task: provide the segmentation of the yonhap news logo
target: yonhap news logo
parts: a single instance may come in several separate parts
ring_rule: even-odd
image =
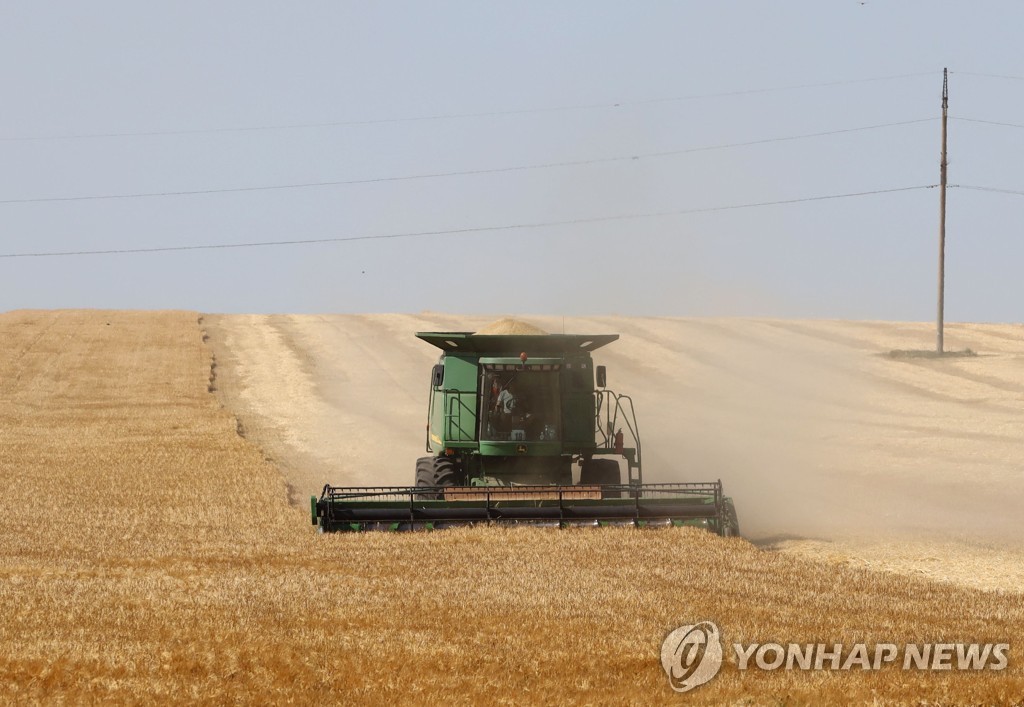
[[[879,670],[885,668],[908,670],[951,671],[1001,671],[1008,667],[1009,643],[945,643],[901,644],[880,642],[875,644],[861,643],[852,644],[832,643],[799,644],[795,643],[735,643],[731,645],[734,656],[731,660],[739,671],[756,670],[762,671],[791,670],[817,671],[824,670]],[[702,621],[695,624],[682,626],[669,633],[661,646],[661,663],[673,690],[686,693],[712,680],[718,673],[725,658],[722,640],[718,627],[712,621]]]
[[[717,626],[708,620],[694,625],[681,626],[670,633],[662,644],[661,655],[661,663],[668,676],[671,687],[678,692],[686,692],[709,681],[717,675],[722,663],[723,651]]]

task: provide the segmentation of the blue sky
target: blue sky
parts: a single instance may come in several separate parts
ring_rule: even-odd
[[[5,97],[0,119],[0,253],[78,251],[372,236],[681,211],[935,184],[938,180],[941,72],[950,67],[950,115],[956,117],[1024,125],[1024,79],[1024,64],[1020,43],[1024,5],[1008,2],[851,2],[452,3],[7,3],[0,24],[0,73]],[[376,312],[429,310],[474,313],[725,315],[928,320],[934,317],[939,193],[930,189],[793,204],[524,229],[262,248],[40,258],[0,258],[0,310],[31,307],[187,308],[210,312]],[[947,320],[1021,321],[1024,292],[1020,230],[1024,196],[952,188],[948,193]],[[1024,128],[950,120],[950,183],[1023,191]],[[307,188],[69,201],[20,201],[377,179],[647,155],[904,122],[923,122],[784,141],[593,164]]]

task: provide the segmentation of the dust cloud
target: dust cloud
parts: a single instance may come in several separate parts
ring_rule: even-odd
[[[743,536],[762,546],[858,563],[893,557],[892,570],[955,573],[951,565],[968,566],[956,578],[1003,577],[1008,567],[1024,567],[1024,478],[1019,465],[1024,449],[1019,421],[1024,413],[1024,342],[1009,325],[949,325],[948,345],[983,352],[979,357],[946,360],[892,359],[882,354],[893,349],[927,348],[932,339],[929,325],[875,322],[597,317],[528,317],[528,322],[549,332],[620,334],[620,340],[595,351],[595,363],[607,365],[610,389],[632,396],[641,435],[645,482],[722,480],[726,493],[735,499]],[[208,317],[225,402],[242,420],[246,429],[285,471],[300,502],[325,484],[378,485],[411,483],[415,459],[424,454],[428,375],[438,351],[413,336],[414,331],[475,331],[493,321],[494,317],[463,317],[426,313],[419,315]],[[963,560],[987,556],[996,569],[963,564]]]

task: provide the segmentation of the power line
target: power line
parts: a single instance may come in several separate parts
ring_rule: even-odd
[[[993,78],[1024,81],[1024,77],[1020,76],[976,72],[952,71],[949,73],[971,76]]]
[[[877,77],[737,90],[732,91],[635,100],[520,109],[470,112],[457,112],[427,115],[372,119],[232,127],[166,130],[85,133],[64,135],[0,137],[0,142],[21,142],[109,138],[172,136],[219,133],[271,131],[333,127],[350,127],[401,123],[510,116],[639,106],[767,93],[885,81],[934,75],[934,72],[918,72]]]
[[[790,199],[668,211],[627,214],[562,220],[452,229],[324,238],[221,244],[208,244],[118,249],[15,253],[0,254],[0,259],[130,254],[285,246],[412,238],[494,232],[524,229],[539,229],[553,227],[676,216],[831,200],[936,188],[937,185],[932,184]]]
[[[347,180],[340,180],[257,186],[118,194],[0,199],[0,204],[19,204],[53,202],[108,200],[200,195],[298,189],[407,181],[477,175],[495,174],[534,170],[583,166],[659,158],[709,151],[791,141],[929,122],[938,118],[917,119],[811,133],[673,150],[598,158],[454,171]]]
[[[967,190],[988,192],[1024,196],[1024,191],[1011,190],[984,186],[964,185],[957,184],[959,185],[950,185],[953,187]]]
[[[965,122],[983,124],[1007,127],[1020,128],[1024,128],[1024,124],[1011,123],[1005,122],[959,117],[950,117],[956,121]]]

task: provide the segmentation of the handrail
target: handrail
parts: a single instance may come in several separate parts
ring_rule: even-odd
[[[467,411],[470,415],[475,416],[476,412],[475,406],[472,408],[463,401],[463,396],[470,395],[475,399],[479,396],[476,390],[464,390],[452,388],[443,391],[448,402],[444,415],[444,431],[447,436],[453,429],[458,431],[461,441],[475,440],[475,429],[467,430],[463,425],[462,419],[463,411]]]
[[[618,394],[608,389],[596,390],[597,403],[595,407],[595,432],[601,436],[602,440],[601,446],[608,449],[614,447],[614,436],[620,427],[620,419],[627,429],[632,440],[633,444],[623,446],[635,448],[636,460],[635,465],[638,471],[638,477],[642,479],[640,470],[642,470],[641,443],[634,405],[631,397],[624,394]]]

